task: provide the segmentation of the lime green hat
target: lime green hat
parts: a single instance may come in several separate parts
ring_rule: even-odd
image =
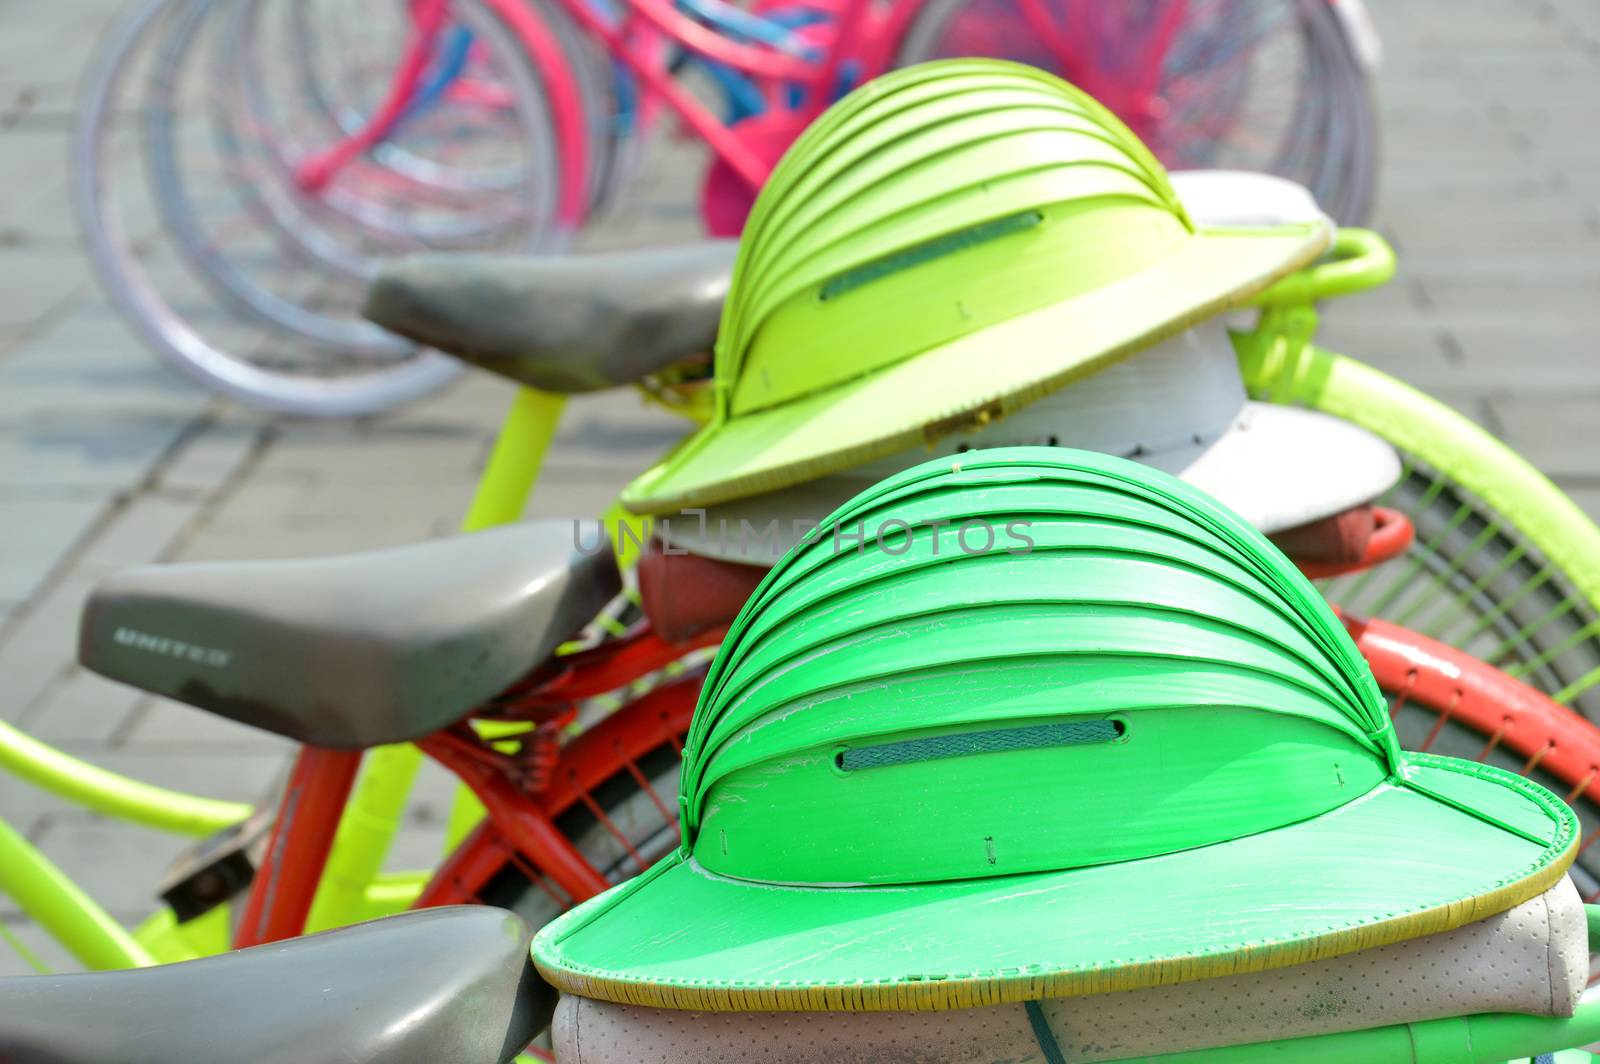
[[[631,1004],[706,1010],[940,1009],[1134,988],[1290,965],[1446,930],[1507,909],[1549,888],[1572,862],[1579,832],[1574,813],[1543,788],[1494,766],[1401,751],[1372,675],[1320,594],[1260,533],[1172,476],[1119,458],[1063,448],[1003,448],[930,461],[885,480],[836,511],[823,536],[788,553],[744,608],[710,669],[685,748],[680,784],[683,844],[668,860],[547,925],[533,945],[538,969],[562,991]]]
[[[660,513],[790,486],[991,420],[1247,298],[1316,257],[1330,238],[1325,222],[1258,228],[1196,228],[1158,161],[1112,114],[1081,91],[1038,69],[995,60],[951,60],[913,66],[869,82],[830,107],[790,148],[761,192],[742,236],[716,349],[712,421],[623,491],[623,503],[635,512]]]

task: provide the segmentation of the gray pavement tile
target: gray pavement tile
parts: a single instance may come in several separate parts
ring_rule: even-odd
[[[627,470],[586,467],[571,469],[557,467],[546,471],[537,483],[526,513],[527,518],[591,521],[597,519],[608,510],[632,475]]]
[[[1594,253],[1586,249],[1530,251],[1525,249],[1487,250],[1479,254],[1465,255],[1424,248],[1408,250],[1404,255],[1403,270],[1426,281],[1440,278],[1495,282],[1514,282],[1518,287],[1578,284],[1586,293],[1600,286],[1600,263]],[[1514,304],[1516,294],[1508,290],[1498,303]],[[1580,308],[1587,305],[1588,300],[1578,298],[1573,305]]]
[[[104,736],[131,708],[131,700],[101,717],[84,691],[98,691],[114,701],[121,694],[74,667],[78,614],[93,584],[108,573],[162,557],[197,510],[197,504],[145,495],[119,508],[103,504],[94,517],[92,537],[62,535],[59,550],[78,550],[69,577],[18,613],[8,628],[0,631],[0,675],[8,676],[7,704],[0,706],[0,717],[43,727],[55,738],[72,738],[81,727],[88,736]],[[43,566],[43,549],[34,554],[34,581],[43,581],[55,566]],[[35,501],[29,506],[43,506],[47,501]]]
[[[4,146],[0,153],[0,218],[8,218],[7,210],[32,202],[40,189],[58,184],[66,168],[66,140],[59,131],[32,129],[0,129],[0,141]]]
[[[0,483],[34,494],[69,493],[74,496],[123,491],[144,480],[185,431],[191,417],[175,413],[142,415],[131,412],[90,421],[7,425],[0,421]]]
[[[1511,396],[1492,399],[1491,405],[1507,443],[1552,478],[1594,484],[1600,483],[1594,459],[1600,447],[1600,382],[1596,381],[1595,393],[1583,398],[1546,396],[1530,398]]]
[[[240,419],[207,423],[184,442],[160,470],[156,487],[163,492],[203,498],[221,490],[245,465],[262,443],[267,429],[260,421]]]
[[[0,772],[0,819],[25,835],[29,835],[45,817],[71,808],[61,799],[35,786],[10,772]],[[0,913],[14,909],[14,902],[0,890]],[[0,955],[6,951],[0,947]]]
[[[17,723],[37,698],[72,669],[81,609],[93,583],[69,569],[65,574],[11,615],[0,633],[0,677],[4,677],[4,689],[0,696],[0,719]]]
[[[25,730],[35,738],[51,743],[93,743],[110,745],[118,729],[144,697],[138,690],[103,678],[68,661],[67,670],[33,701],[22,723]]]
[[[397,871],[431,868],[438,863],[444,848],[444,830],[460,785],[458,780],[431,761],[425,761],[413,789],[402,826],[387,856],[384,868]]]
[[[45,182],[29,197],[19,198],[8,207],[0,207],[0,247],[13,249],[74,252],[81,261],[80,231],[69,201],[69,184],[64,174],[59,180]]]
[[[63,307],[73,296],[87,291],[91,283],[83,257],[76,249],[49,250],[31,247],[0,247],[0,325],[12,327],[36,323]]]
[[[641,472],[694,427],[689,421],[648,402],[632,390],[620,390],[612,393],[582,397],[568,403],[551,450],[550,462],[563,466],[623,471],[631,476]]]
[[[1576,486],[1569,482],[1561,485],[1591,520],[1600,523],[1600,487],[1591,485],[1585,486]]]
[[[169,559],[181,545],[184,532],[200,513],[200,501],[150,492],[141,492],[118,507],[85,546],[76,564],[75,573],[84,579],[95,580],[127,567]]]
[[[1480,211],[1484,205],[1538,200],[1563,202],[1570,193],[1570,183],[1565,175],[1554,166],[1539,162],[1510,168],[1436,167],[1409,169],[1386,168],[1380,175],[1376,216],[1378,228],[1384,228],[1390,218],[1403,217],[1409,212],[1434,212],[1443,207],[1461,214]]]
[[[1463,225],[1460,219],[1417,213],[1387,215],[1387,228],[1404,252],[1449,251],[1479,253],[1485,247],[1500,251],[1562,251],[1600,256],[1600,234],[1591,229],[1582,218],[1570,213],[1565,216],[1536,219],[1510,217],[1496,209],[1475,212],[1472,225]]]
[[[113,725],[118,746],[134,752],[204,752],[214,750],[275,752],[287,757],[294,745],[280,737],[181,703],[145,696]]]
[[[7,497],[6,488],[0,488],[0,599],[25,600],[32,596],[44,582],[69,555],[89,530],[95,527],[109,509],[111,499],[103,494],[79,498],[29,498]]]

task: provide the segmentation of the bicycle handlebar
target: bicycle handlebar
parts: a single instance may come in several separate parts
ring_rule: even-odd
[[[1311,303],[1379,287],[1394,276],[1397,259],[1392,248],[1382,236],[1371,230],[1356,228],[1342,228],[1334,239],[1327,259],[1288,276],[1257,296],[1252,302],[1260,307]]]

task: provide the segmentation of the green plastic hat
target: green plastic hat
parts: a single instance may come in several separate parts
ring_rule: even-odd
[[[937,1009],[1134,988],[1295,964],[1446,930],[1505,910],[1549,888],[1571,864],[1579,830],[1573,812],[1540,786],[1493,766],[1401,751],[1371,673],[1319,593],[1264,537],[1212,500],[1165,473],[1109,456],[1060,448],[1007,448],[930,461],[875,485],[832,516],[832,534],[790,552],[746,605],[709,672],[684,752],[680,789],[684,842],[668,860],[547,925],[533,947],[539,970],[561,990],[617,1002],[689,1009]]]
[[[953,60],[914,66],[867,83],[831,107],[792,145],[763,189],[744,232],[717,343],[712,421],[625,490],[622,502],[636,512],[659,513],[772,491],[982,424],[1252,296],[1317,256],[1330,236],[1323,222],[1260,228],[1198,228],[1186,214],[1161,165],[1125,126],[1088,96],[1045,71],[995,60]]]

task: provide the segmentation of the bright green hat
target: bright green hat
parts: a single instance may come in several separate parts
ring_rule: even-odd
[[[1316,590],[1265,538],[1225,508],[1167,474],[1117,458],[1062,448],[1005,448],[930,461],[881,482],[829,518],[830,533],[787,554],[747,604],[711,667],[686,745],[680,785],[683,846],[652,870],[563,915],[538,935],[533,952],[542,974],[563,991],[632,1004],[695,1009],[937,1009],[1134,988],[1290,965],[1445,930],[1503,911],[1549,888],[1571,865],[1579,830],[1573,813],[1545,789],[1500,768],[1399,750],[1383,699],[1351,640]]]
[[[636,512],[661,513],[786,487],[987,422],[1247,298],[1317,256],[1330,236],[1321,221],[1273,228],[1197,228],[1186,214],[1161,165],[1125,126],[1086,94],[1042,70],[994,60],[952,60],[914,66],[869,82],[831,107],[792,145],[763,189],[743,233],[717,345],[712,421],[625,490],[622,502]]]

